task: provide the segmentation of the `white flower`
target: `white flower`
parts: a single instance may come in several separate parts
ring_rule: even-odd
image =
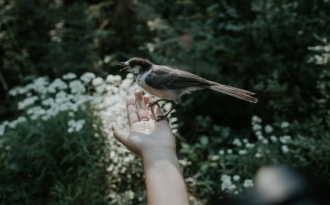
[[[269,143],[268,139],[263,139],[262,142],[264,144],[268,144]]]
[[[239,181],[240,180],[240,176],[238,175],[234,175],[233,178],[234,181]]]
[[[248,188],[252,188],[254,185],[252,180],[250,179],[246,179],[243,184],[243,187]]]
[[[121,76],[117,75],[116,76],[111,75],[107,76],[107,77],[106,81],[112,84],[117,86],[118,85],[121,83]]]
[[[243,155],[247,154],[247,150],[239,150],[239,154],[242,155]]]
[[[17,127],[16,126],[20,123],[27,121],[27,119],[25,117],[21,116],[17,118],[17,119],[10,122],[8,122],[8,127],[13,128],[13,129]]]
[[[245,147],[248,148],[252,148],[256,145],[251,143],[250,143],[246,143]]]
[[[281,148],[283,153],[288,153],[289,151],[289,149],[287,145],[282,145],[282,147]]]
[[[284,144],[285,144],[291,140],[291,136],[285,135],[280,137],[279,138],[280,142]]]
[[[257,136],[258,140],[263,140],[264,138],[264,136],[263,135],[259,135]]]
[[[273,135],[269,138],[273,141],[271,142],[277,142],[278,140],[276,136]]]
[[[222,175],[221,180],[222,181],[221,188],[223,191],[227,191],[225,190],[231,191],[235,189],[236,189],[236,185],[233,184],[231,180],[231,177],[228,175]]]
[[[80,120],[76,121],[74,120],[70,120],[68,123],[69,128],[68,129],[68,133],[71,133],[75,131],[75,132],[79,132],[82,128],[85,123],[85,120]]]
[[[228,154],[232,154],[233,153],[231,149],[228,149],[227,152]]]
[[[248,139],[244,138],[246,139],[243,139],[244,144],[245,143],[248,143]]]
[[[46,121],[51,117],[46,115],[44,116],[43,116],[40,118],[44,121]]]
[[[22,116],[18,117],[18,119],[16,121],[20,123],[20,122],[24,122],[27,121],[26,117]]]
[[[95,78],[94,78],[92,82],[92,85],[95,86],[101,85],[103,83],[103,79],[99,77]]]
[[[254,124],[253,126],[253,130],[256,131],[263,129],[262,128],[262,126],[258,124]]]
[[[0,136],[3,136],[5,132],[5,128],[4,127],[0,127]]]
[[[15,87],[13,88],[10,90],[9,90],[8,94],[15,97],[16,96],[20,93],[18,91],[19,87]]]
[[[45,106],[50,106],[55,105],[55,102],[53,98],[48,98],[44,100],[40,103]]]
[[[232,191],[232,190],[236,189],[236,185],[232,184],[228,187],[228,190]]]
[[[120,84],[122,79],[121,76],[117,75],[113,77],[115,77],[115,82],[114,83],[115,85],[119,85]]]
[[[256,131],[255,134],[257,136],[261,136],[262,134],[262,132],[260,131]]]
[[[261,123],[262,121],[262,119],[255,115],[251,117],[253,118],[251,119],[253,124],[256,123]]]
[[[86,88],[85,87],[81,82],[80,80],[73,80],[75,81],[71,81],[69,85],[70,89],[71,89],[71,93],[84,93],[86,92]]]
[[[107,82],[109,83],[113,83],[114,81],[114,76],[112,75],[108,75],[106,79]]]
[[[67,74],[62,76],[63,79],[68,80],[75,79],[77,77],[76,74],[72,73],[67,73]]]
[[[19,110],[23,110],[24,108],[34,104],[38,99],[38,97],[36,96],[31,96],[33,97],[29,97],[20,102],[18,102],[18,108]]]
[[[132,86],[133,80],[131,79],[124,79],[120,85],[120,88],[123,89],[127,90],[128,89]]]
[[[224,155],[225,153],[225,151],[224,150],[220,150],[219,153],[220,155]]]
[[[101,85],[95,87],[96,92],[100,94],[101,94],[105,91],[106,87],[106,85],[105,84],[101,84]]]
[[[105,57],[103,61],[106,63],[109,63],[112,58],[112,57],[108,55],[106,56]]]
[[[128,73],[126,76],[127,79],[134,79],[134,75],[132,73]]]
[[[49,85],[48,89],[56,89],[56,88],[60,90],[67,89],[68,87],[68,86],[65,82],[58,78],[56,79]]]
[[[44,86],[44,87],[49,84],[47,77],[40,77],[36,79],[35,79],[33,83],[35,86]]]
[[[261,156],[261,154],[260,153],[256,153],[255,156],[256,158],[260,158]]]
[[[284,121],[284,122],[281,123],[281,128],[285,129],[285,128],[289,127],[290,124],[289,123]]]
[[[231,143],[234,145],[238,146],[242,146],[242,144],[240,140],[236,138],[235,138],[233,142]]]
[[[28,92],[32,89],[34,89],[34,85],[32,83],[31,86],[19,87],[17,87],[17,92],[20,94],[24,94]]]
[[[91,80],[95,78],[95,74],[93,73],[87,72],[83,74],[80,78],[85,84],[89,83]]]
[[[165,111],[166,110],[170,110],[172,106],[172,103],[170,101],[168,104],[167,102],[164,106]]]
[[[73,126],[72,128],[71,126],[70,129],[69,127],[67,131],[69,132],[67,133],[72,133],[74,130]]]
[[[273,127],[270,125],[266,125],[265,128],[265,132],[267,133],[271,133],[273,131]]]
[[[231,181],[231,176],[224,174],[223,176],[222,174],[221,181]]]

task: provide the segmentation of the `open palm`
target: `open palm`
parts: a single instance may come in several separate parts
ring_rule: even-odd
[[[129,133],[122,130],[117,126],[115,125],[111,128],[114,130],[114,134],[117,140],[118,140],[130,150],[135,153],[142,157],[145,152],[154,151],[160,149],[175,149],[175,142],[170,126],[166,120],[156,121],[157,117],[163,115],[163,114],[158,104],[153,105],[149,110],[147,107],[151,100],[149,94],[142,96],[142,91],[138,90],[134,94],[135,100],[131,97],[127,98],[126,103],[127,111],[127,115],[130,127],[130,131]]]

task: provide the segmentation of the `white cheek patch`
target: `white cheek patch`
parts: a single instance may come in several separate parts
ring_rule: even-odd
[[[139,66],[136,66],[132,68],[131,71],[132,73],[136,75],[139,74],[140,68]]]

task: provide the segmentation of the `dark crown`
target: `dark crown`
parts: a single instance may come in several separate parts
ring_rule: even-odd
[[[129,67],[132,68],[136,66],[140,66],[142,70],[149,70],[151,68],[152,64],[149,60],[136,57],[132,58],[129,61]]]

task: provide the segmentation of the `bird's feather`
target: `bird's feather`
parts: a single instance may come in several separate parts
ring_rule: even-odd
[[[164,66],[156,66],[152,71],[145,79],[145,83],[150,86],[157,89],[161,90],[170,89],[181,89],[187,87],[189,87],[202,86],[215,84],[212,82],[204,79],[198,76],[185,71],[178,70],[174,69]]]
[[[258,101],[257,98],[251,97],[255,93],[245,90],[226,85],[220,84],[215,82],[209,81],[198,76],[188,72],[170,68],[165,66],[154,66],[153,70],[147,75],[145,79],[145,83],[149,86],[159,90],[182,90],[181,94],[185,94],[195,90],[206,88],[232,96],[252,103],[256,103]]]

